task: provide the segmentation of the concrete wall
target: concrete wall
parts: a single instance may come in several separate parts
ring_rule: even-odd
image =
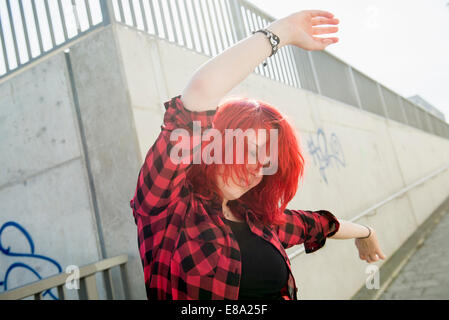
[[[0,85],[0,198],[0,228],[10,221],[18,224],[4,228],[0,235],[2,249],[10,247],[11,252],[31,253],[30,244],[20,227],[24,227],[34,243],[35,249],[33,256],[16,257],[0,252],[0,282],[4,280],[7,268],[19,261],[46,277],[69,265],[82,265],[124,253],[129,255],[127,274],[132,299],[146,299],[143,275],[137,244],[137,232],[128,203],[134,194],[138,173],[146,153],[159,133],[164,109],[163,102],[180,93],[195,70],[210,57],[120,25],[115,25],[94,33],[72,46],[68,54],[59,52]],[[253,73],[226,96],[251,97],[269,102],[286,114],[298,130],[306,159],[305,178],[295,198],[288,206],[293,209],[330,210],[339,218],[349,220],[367,208],[446,164],[449,158],[449,141],[310,92],[281,84]],[[324,248],[312,254],[296,256],[292,262],[300,299],[349,299],[365,282],[367,264],[359,259],[353,240],[328,240]],[[403,242],[448,195],[449,171],[445,172],[386,205],[374,214],[359,221],[376,228],[384,252],[390,256]],[[22,266],[13,270],[8,277],[7,282],[9,289],[36,280],[36,274]],[[113,275],[118,294],[122,291],[115,271]]]
[[[11,247],[11,252],[31,253],[26,236],[17,228],[24,227],[34,242],[35,251],[33,256],[18,257],[0,253],[0,281],[5,281],[7,270],[17,262],[23,263],[38,272],[41,277],[47,277],[70,265],[82,266],[106,258],[127,253],[130,259],[127,268],[131,299],[145,298],[142,270],[137,248],[137,237],[133,218],[129,211],[129,200],[131,191],[135,186],[135,169],[139,166],[137,141],[126,87],[121,70],[121,62],[112,28],[108,27],[102,31],[90,34],[87,38],[71,47],[68,54],[61,52],[0,85],[0,166],[0,227],[11,221],[20,225],[6,226],[0,236],[1,244],[4,249]],[[17,267],[7,275],[7,287],[12,288],[37,280],[37,276],[29,269]],[[114,268],[112,272],[118,298],[123,297],[118,268]],[[51,258],[53,262],[34,256],[38,254]],[[76,298],[77,294],[68,290],[68,298]],[[99,290],[103,289],[102,278],[98,276]],[[104,292],[100,290],[100,297],[104,297]]]
[[[6,281],[7,287],[12,288],[37,280],[33,272],[22,267],[13,269],[6,279],[6,270],[15,263],[19,262],[33,269],[44,278],[58,272],[58,264],[64,271],[67,265],[81,265],[99,260],[100,256],[95,221],[92,210],[84,157],[81,146],[80,135],[64,53],[59,53],[35,67],[0,85],[0,169],[0,227],[9,221],[18,224],[3,228],[0,237],[2,249],[10,248],[10,254],[0,253],[0,281]],[[34,244],[34,252],[27,238],[26,233],[30,236]],[[22,257],[11,256],[15,253],[23,253],[31,255]],[[54,261],[46,260],[35,255],[47,257]],[[75,292],[68,292],[69,297]]]
[[[449,154],[449,140],[412,128],[308,91],[287,86],[253,73],[225,97],[236,96],[256,98],[268,102],[286,114],[298,130],[307,162],[304,180],[295,198],[288,206],[293,209],[328,209],[339,218],[349,220],[368,208],[421,178],[448,164]],[[140,150],[140,164],[159,132],[164,110],[163,102],[180,93],[195,70],[210,58],[194,51],[120,25],[117,34],[136,127]],[[301,299],[349,299],[364,284],[367,277],[366,268],[369,264],[360,260],[353,240],[327,240],[325,247],[313,254],[302,254],[293,259],[292,263]],[[390,256],[441,202],[449,195],[449,169],[440,175],[377,210],[375,215],[363,218],[357,222],[373,226],[379,235],[380,244],[386,255]],[[287,253],[293,253],[298,248],[290,248]],[[373,264],[379,266],[382,262]]]
[[[129,254],[129,261],[127,265],[131,298],[135,299],[145,297],[142,269],[137,247],[137,237],[134,220],[129,211],[130,192],[136,188],[135,168],[140,165],[136,156],[138,149],[135,126],[132,120],[132,114],[129,101],[127,85],[122,72],[122,59],[117,46],[113,27],[108,27],[104,31],[95,35],[71,48],[70,57],[73,68],[74,84],[76,88],[85,139],[85,146],[91,173],[95,196],[96,208],[96,214],[101,234],[100,242],[104,257],[110,257],[125,253]]]

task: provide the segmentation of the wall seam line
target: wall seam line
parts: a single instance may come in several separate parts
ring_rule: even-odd
[[[89,189],[93,206],[94,211],[95,223],[98,234],[100,249],[101,259],[105,259],[107,257],[103,233],[99,211],[94,181],[88,151],[87,145],[87,141],[83,124],[81,115],[79,99],[78,94],[76,87],[72,65],[70,57],[70,52],[64,52],[69,79],[71,91],[78,125],[82,148],[84,156],[83,158],[87,173]]]

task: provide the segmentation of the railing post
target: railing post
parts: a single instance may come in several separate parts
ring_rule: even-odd
[[[359,108],[362,109],[364,109],[363,108],[360,96],[355,79],[352,69],[353,68],[349,65],[347,65],[350,79],[352,85],[353,91],[355,97]]]
[[[89,275],[80,279],[80,285],[79,296],[80,300],[98,300],[99,298],[98,291],[96,285],[96,280],[95,273],[90,275]]]
[[[59,300],[65,300],[64,287],[64,285],[59,285],[57,288],[58,292],[58,296]]]
[[[318,94],[322,95],[322,91],[320,85],[318,76],[316,70],[313,57],[311,51],[307,51],[307,52],[311,67],[315,84],[317,91]]]
[[[111,300],[115,300],[115,291],[113,281],[111,274],[110,269],[106,269],[102,274],[103,274],[103,278],[105,285],[107,299]]]
[[[405,109],[406,107],[403,103],[402,98],[398,95],[396,95],[397,98],[399,102],[399,105],[402,111],[404,118],[404,123],[410,126],[411,126],[411,125],[408,119]]]
[[[232,20],[234,28],[234,30],[237,42],[245,38],[246,37],[243,19],[240,8],[240,5],[238,0],[229,0],[230,10]]]
[[[385,118],[391,119],[391,117],[389,115],[388,110],[383,94],[380,84],[377,81],[376,84],[381,101],[382,107],[383,105],[384,114]]]
[[[102,12],[103,20],[103,25],[105,26],[115,22],[115,17],[113,8],[111,0],[100,0],[101,12]]]
[[[130,299],[130,293],[128,284],[128,280],[126,264],[121,264],[120,267],[120,271],[123,289],[124,299]]]

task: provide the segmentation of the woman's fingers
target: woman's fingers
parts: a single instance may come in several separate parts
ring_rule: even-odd
[[[330,43],[334,43],[338,41],[338,37],[328,37],[324,38],[318,37],[311,37],[315,40],[319,42],[325,43],[330,42]]]
[[[320,43],[320,49],[324,49],[327,46],[334,43],[338,42],[339,39],[337,37],[325,38],[316,37],[312,37],[314,40]]]
[[[335,25],[339,23],[339,19],[334,18],[332,19],[320,17],[316,17],[311,19],[312,23],[312,26],[321,25]]]
[[[380,253],[376,254],[359,254],[359,258],[362,260],[364,260],[368,263],[370,263],[378,261],[380,259],[385,259],[386,257],[383,253]]]
[[[318,17],[320,16],[329,18],[333,18],[334,15],[331,13],[327,11],[319,10],[306,10],[311,16],[312,17]]]
[[[338,27],[315,27],[313,28],[312,28],[314,36],[315,35],[325,34],[334,33],[338,31]]]
[[[375,254],[370,254],[370,256],[369,254],[370,260],[374,262],[379,260],[378,256]]]

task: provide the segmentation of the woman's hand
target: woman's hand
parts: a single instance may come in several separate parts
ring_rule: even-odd
[[[361,260],[365,260],[370,263],[377,261],[380,259],[385,259],[386,257],[382,252],[380,248],[375,230],[371,228],[371,234],[369,238],[363,239],[355,239],[355,244],[359,251],[359,256]]]
[[[291,14],[281,19],[274,22],[274,23],[278,22],[284,24],[288,31],[288,36],[286,40],[286,44],[290,44],[306,50],[323,50],[329,45],[338,42],[338,37],[316,37],[316,35],[329,34],[337,32],[339,27],[335,26],[325,27],[320,27],[320,25],[338,25],[339,20],[335,18],[333,14],[329,12],[320,10],[306,10]]]

